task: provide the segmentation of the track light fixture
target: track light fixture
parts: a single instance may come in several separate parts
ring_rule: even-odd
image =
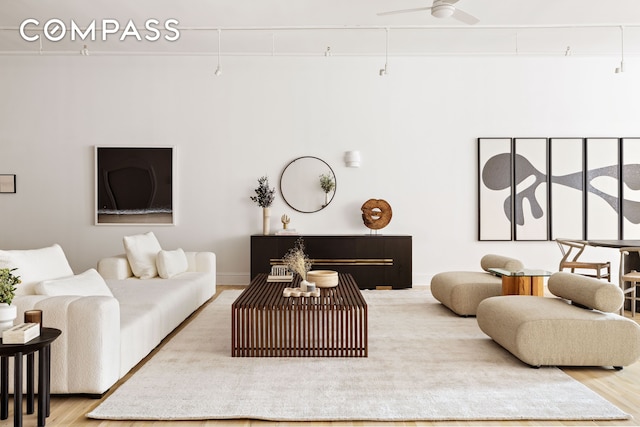
[[[621,60],[620,65],[619,67],[615,69],[615,73],[620,73],[624,72],[624,27],[620,25],[621,37]]]
[[[218,62],[217,67],[214,73],[216,77],[217,76],[220,76],[222,73],[220,65],[221,47],[221,29],[217,29],[218,35],[218,49],[217,56]]]
[[[384,67],[379,70],[379,76],[384,76],[388,74],[388,56],[389,36],[389,28],[385,28],[386,34],[385,58],[385,62]]]

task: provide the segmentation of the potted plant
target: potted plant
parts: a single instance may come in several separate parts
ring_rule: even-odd
[[[17,307],[11,304],[15,296],[16,286],[21,283],[20,277],[13,274],[16,268],[0,268],[0,332],[12,327],[17,314]]]
[[[255,202],[261,207],[263,208],[263,235],[269,235],[269,227],[270,207],[274,200],[275,194],[275,188],[269,188],[268,176],[263,176],[258,179],[259,186],[255,190],[256,196],[250,196],[250,199]]]

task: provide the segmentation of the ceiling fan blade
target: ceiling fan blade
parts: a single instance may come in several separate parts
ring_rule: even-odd
[[[440,1],[436,0],[434,3],[438,2],[445,3],[452,5],[458,2],[460,0],[442,0]]]
[[[425,11],[432,9],[432,7],[422,7],[420,8],[406,9],[377,13],[378,16],[392,15],[395,14],[408,13],[412,12]]]
[[[473,25],[479,22],[479,19],[457,8],[456,9],[452,16],[453,18],[458,20],[469,25]]]

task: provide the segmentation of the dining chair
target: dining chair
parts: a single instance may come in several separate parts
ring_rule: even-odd
[[[624,294],[625,300],[630,300],[630,310],[633,318],[635,316],[637,301],[638,301],[636,288],[640,283],[640,272],[633,270],[625,273],[626,267],[625,269],[626,262],[631,253],[635,253],[635,255],[640,257],[640,247],[624,247],[620,249],[620,263],[619,276],[620,286]],[[624,303],[620,310],[621,316],[624,312]],[[630,285],[627,287],[627,282]]]
[[[610,283],[611,279],[611,264],[607,261],[600,262],[586,261],[580,261],[578,260],[589,243],[583,240],[559,239],[555,239],[562,253],[562,258],[559,264],[559,272],[567,268],[574,274],[578,270],[577,274],[601,279],[607,279]],[[593,270],[593,273],[587,273],[583,270]]]

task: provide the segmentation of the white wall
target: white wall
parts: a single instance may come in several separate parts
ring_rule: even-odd
[[[476,138],[498,136],[640,136],[640,90],[637,61],[629,60],[624,74],[614,74],[616,58],[544,57],[448,57],[390,58],[390,75],[378,77],[383,59],[364,57],[225,57],[222,76],[214,77],[214,57],[59,57],[0,56],[0,173],[17,173],[17,194],[0,194],[0,249],[33,248],[60,242],[76,272],[93,267],[102,256],[123,252],[121,237],[153,229],[165,249],[212,250],[218,255],[219,283],[248,283],[250,235],[261,232],[261,210],[249,200],[259,176],[267,174],[276,188],[281,170],[290,160],[303,155],[319,156],[329,163],[337,175],[337,192],[332,205],[319,213],[301,214],[291,210],[278,195],[272,209],[272,229],[279,228],[279,217],[286,212],[292,219],[291,226],[307,234],[368,233],[360,218],[360,205],[369,198],[385,198],[393,208],[393,219],[383,233],[413,235],[414,284],[424,284],[439,270],[479,268],[479,257],[488,252],[514,255],[530,266],[555,270],[560,253],[553,242],[477,242],[477,169]],[[178,147],[177,226],[94,226],[94,145],[174,145]],[[345,168],[343,158],[345,150],[360,149],[364,160],[360,169]],[[615,259],[618,254],[605,250],[604,256]]]

